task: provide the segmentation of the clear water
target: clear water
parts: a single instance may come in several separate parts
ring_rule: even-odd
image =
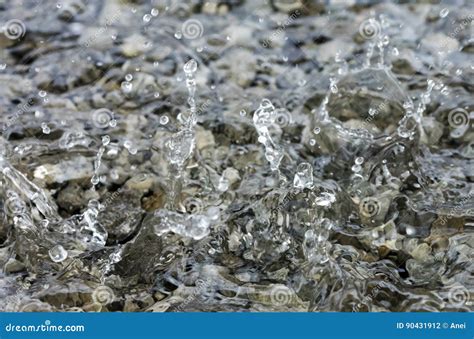
[[[375,4],[333,4],[301,6],[299,1],[205,3],[155,1],[139,4],[120,1],[68,2],[60,6],[22,2],[38,13],[31,18],[17,0],[13,0],[0,13],[2,20],[18,19],[1,37],[0,65],[1,137],[0,311],[398,311],[473,311],[473,274],[474,166],[472,32],[473,7],[466,1],[452,1],[437,5]]]

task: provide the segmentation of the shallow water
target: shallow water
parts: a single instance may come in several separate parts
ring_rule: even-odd
[[[447,1],[437,5],[353,1],[341,2],[259,1],[153,1],[0,1],[0,72],[1,174],[0,247],[0,311],[398,311],[473,311],[474,140],[473,125],[473,7],[469,1]]]

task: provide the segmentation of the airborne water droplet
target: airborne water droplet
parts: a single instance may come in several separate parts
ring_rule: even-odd
[[[51,131],[48,125],[46,124],[48,123],[43,123],[41,124],[42,130],[42,132],[45,134],[50,134]]]
[[[48,253],[52,261],[58,263],[63,261],[67,258],[68,254],[68,252],[60,245],[56,245],[49,250]]]
[[[164,115],[162,116],[161,116],[159,121],[161,125],[166,125],[169,121],[169,120],[168,116]]]
[[[440,16],[441,18],[445,18],[449,13],[449,9],[445,8],[440,11]]]

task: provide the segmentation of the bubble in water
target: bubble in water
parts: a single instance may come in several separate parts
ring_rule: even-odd
[[[181,39],[182,37],[182,33],[179,31],[177,31],[174,35],[175,38],[177,39]]]
[[[46,124],[48,123],[43,123],[41,124],[42,130],[42,132],[45,134],[50,134],[51,131],[48,125]]]
[[[294,179],[293,184],[294,187],[299,189],[310,188],[313,186],[313,170],[312,165],[306,162],[302,162],[304,163],[300,163],[297,167],[296,172]]]
[[[42,90],[38,92],[38,95],[43,98],[46,97],[47,93],[46,91]]]
[[[151,11],[151,15],[155,17],[158,16],[159,12],[159,10],[155,8],[154,7]]]
[[[321,131],[322,130],[318,127],[316,127],[313,129],[313,133],[316,135],[318,135]]]
[[[160,97],[160,93],[159,92],[155,92],[154,95],[155,98],[159,98]]]
[[[67,258],[68,254],[68,252],[60,245],[56,245],[49,250],[48,253],[52,261],[58,263],[63,261]]]
[[[146,23],[150,22],[150,21],[152,17],[150,14],[145,14],[143,17],[143,21]]]
[[[239,114],[241,115],[239,116],[245,117],[247,113],[244,109],[242,109]]]
[[[355,160],[355,164],[357,165],[361,165],[364,161],[364,158],[362,157],[357,157]]]
[[[440,16],[441,18],[445,18],[449,13],[449,9],[445,8],[440,11]]]
[[[153,64],[154,67],[158,67],[159,66],[159,62],[157,61],[156,60]]]
[[[166,125],[169,121],[169,120],[168,116],[164,115],[162,116],[161,116],[159,121],[161,125]]]
[[[129,82],[133,79],[133,75],[131,74],[126,74],[125,79],[128,83]]]

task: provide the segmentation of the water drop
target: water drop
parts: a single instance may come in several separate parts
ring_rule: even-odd
[[[179,31],[177,31],[174,35],[175,38],[177,39],[181,39],[182,37],[182,33]]]
[[[155,17],[158,16],[159,12],[159,10],[155,8],[154,7],[151,11],[151,15]]]
[[[195,72],[196,72],[197,68],[197,63],[194,59],[190,59],[183,67],[184,72],[187,74],[191,74]]]
[[[440,11],[440,16],[441,18],[445,18],[449,13],[449,9],[445,8]]]
[[[105,147],[106,146],[110,143],[110,136],[108,135],[104,135],[102,138],[102,143]]]
[[[364,161],[364,158],[362,157],[357,157],[355,160],[355,164],[357,165],[361,165]]]
[[[133,79],[133,75],[132,74],[128,74],[125,76],[125,80],[129,82]]]
[[[38,92],[38,95],[43,98],[46,97],[47,93],[46,91],[42,90]]]
[[[311,188],[313,185],[313,170],[312,165],[306,162],[303,162],[298,165],[296,171],[295,178],[294,176],[293,186],[300,189],[307,188]]]
[[[239,114],[241,115],[239,116],[245,117],[247,113],[244,109],[242,109]]]
[[[68,252],[60,245],[56,245],[49,250],[48,253],[52,261],[58,263],[63,261],[67,258],[68,254]]]
[[[126,93],[130,93],[132,91],[133,87],[132,83],[128,82],[129,81],[125,81],[121,83],[121,87],[123,92]]]
[[[161,125],[166,125],[169,121],[169,120],[168,116],[164,115],[162,116],[161,116],[159,121]]]
[[[51,131],[48,125],[46,124],[48,123],[43,123],[41,124],[42,130],[42,132],[45,134],[50,134]]]
[[[150,22],[150,21],[152,17],[150,14],[145,14],[143,17],[143,21],[146,23]]]
[[[316,127],[313,129],[313,133],[316,135],[318,135],[321,131],[322,130],[318,127]]]

